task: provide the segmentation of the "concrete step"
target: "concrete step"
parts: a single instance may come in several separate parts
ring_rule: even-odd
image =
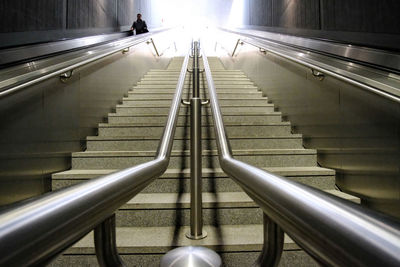
[[[176,88],[176,84],[173,83],[169,84],[141,84],[134,86],[133,85],[133,89],[174,89]],[[228,84],[215,84],[216,89],[232,89],[236,88],[239,89],[253,89],[258,90],[258,87],[252,84],[240,84],[230,83]],[[206,83],[200,87],[208,88],[207,87]],[[189,87],[189,84],[186,84],[186,87]]]
[[[174,70],[166,69],[150,69],[147,73],[147,74],[160,73],[165,73],[172,74],[174,73],[179,74],[181,69],[179,68]],[[241,70],[215,70],[211,73],[217,74],[224,73],[236,73],[243,74],[245,73]]]
[[[128,98],[123,98],[123,103],[121,103],[125,106],[132,106],[136,107],[143,106],[150,106],[162,105],[160,106],[170,105],[172,101],[171,99],[154,99],[146,100],[140,99],[140,100],[132,97]],[[246,106],[251,105],[269,105],[268,100],[265,96],[260,98],[245,99],[219,99],[219,103],[222,105],[229,105],[233,106],[233,105],[237,106],[244,105]]]
[[[168,80],[178,80],[180,76],[178,72],[177,74],[146,74],[144,77],[143,75],[143,79],[162,79],[164,78]],[[242,74],[212,74],[213,79],[248,79],[250,80],[246,75]],[[200,77],[200,79],[204,80],[205,79],[205,75],[201,74]],[[186,75],[185,79],[190,79],[193,77],[190,75]]]
[[[206,238],[199,240],[192,240],[185,237],[185,234],[191,230],[188,226],[154,227],[118,227],[116,231],[118,251],[128,266],[135,266],[158,267],[162,256],[171,249],[182,246],[202,246],[210,248],[219,253],[223,261],[223,266],[230,267],[247,266],[251,266],[259,256],[263,243],[263,225],[223,225],[218,227],[205,225],[204,230],[209,234]],[[97,266],[93,241],[93,233],[91,232],[81,240],[68,249],[48,266]],[[285,235],[284,249],[279,266],[319,266],[313,259],[300,249],[291,238]]]
[[[179,75],[172,76],[170,75],[146,75],[139,81],[173,81],[177,82],[179,78]],[[243,81],[251,81],[249,78],[244,75],[219,75],[214,77],[213,78],[214,81],[234,81],[238,80]],[[192,81],[192,76],[186,76],[185,79],[187,81]],[[200,76],[200,81],[204,81],[203,77]]]
[[[131,115],[152,114],[156,115],[163,114],[168,114],[171,106],[159,106],[137,107],[130,107],[122,105],[116,105],[116,113],[120,114]],[[259,113],[263,112],[266,113],[270,113],[274,111],[274,104],[268,104],[266,105],[262,105],[258,106],[254,105],[248,106],[220,106],[222,114],[246,114]],[[189,112],[189,106],[180,106],[180,114],[184,114]],[[203,106],[203,113],[210,112],[210,106]]]
[[[117,226],[122,227],[130,227],[134,226],[139,227],[171,226],[184,225],[190,225],[190,193],[140,193],[119,209],[116,214]],[[224,225],[229,224],[233,225],[242,224],[262,224],[262,212],[254,202],[243,192],[223,192],[215,193],[203,192],[203,221],[204,225]]]
[[[282,114],[279,112],[272,112],[270,113],[250,114],[244,115],[240,114],[236,114],[224,115],[223,118],[225,123],[236,122],[246,122],[253,123],[257,122],[261,124],[273,122],[282,122]],[[141,114],[143,115],[123,115],[115,113],[108,113],[108,122],[111,123],[157,123],[165,125],[167,118],[167,114],[163,115]],[[182,114],[178,116],[178,123],[184,123],[189,122],[190,118],[190,114]],[[212,119],[211,114],[206,114],[202,113],[202,121],[211,121]]]
[[[261,92],[256,88],[217,88],[216,92],[218,96],[222,93],[239,94],[244,95],[242,94],[247,94]],[[176,89],[174,88],[136,88],[131,90],[127,93],[150,93],[154,94],[167,93],[171,94],[175,93]],[[183,90],[183,95],[191,96],[192,94],[193,89],[191,88],[187,88]],[[200,96],[203,97],[208,95],[208,91],[205,89],[201,89],[200,92]]]
[[[147,227],[170,226],[177,226],[190,225],[190,193],[140,193],[119,209],[116,214],[117,226],[122,227]],[[216,193],[206,192],[202,192],[203,205],[203,225],[234,225],[263,224],[262,212],[251,198],[245,192],[220,192]],[[359,203],[359,199],[355,197],[336,190],[327,190],[326,192],[354,202]]]
[[[119,136],[115,137],[113,136],[89,136],[87,139],[87,151],[143,151],[156,150],[159,144],[159,137],[136,137],[125,136],[127,137]],[[284,135],[277,137],[278,136],[268,137],[269,136],[252,138],[247,136],[245,137],[230,137],[230,144],[233,149],[255,149],[259,148],[266,149],[279,149],[302,148],[302,138],[298,135]],[[187,135],[180,138],[176,135],[173,144],[173,149],[177,150],[182,149],[184,150],[190,147],[190,137]],[[217,149],[215,138],[203,138],[202,143],[203,149],[208,150],[213,149],[211,150]]]
[[[216,86],[221,85],[249,85],[254,86],[254,83],[248,80],[237,80],[231,81],[233,80],[214,80],[214,83]],[[176,85],[177,83],[176,81],[160,80],[142,80],[138,82],[137,81],[137,85],[166,85],[164,86]],[[185,84],[192,84],[192,80],[187,80],[186,79]],[[201,80],[200,79],[200,84],[207,84],[207,81]]]
[[[135,91],[136,92],[130,91],[128,93],[128,98],[143,99],[172,99],[174,95],[175,91],[171,90],[158,90],[154,92],[154,88],[152,91],[145,90]],[[228,93],[227,91],[222,92],[218,92],[217,94],[219,98],[232,99],[250,99],[258,97],[262,97],[262,91],[241,92],[233,92],[231,89]],[[203,92],[200,92],[201,97],[207,96],[207,93]],[[188,96],[190,91],[184,91],[184,96]]]
[[[335,185],[335,171],[315,166],[314,166],[312,167],[265,167],[264,169],[277,175],[283,176],[294,181],[308,185],[323,190],[333,189]],[[157,179],[143,190],[142,193],[179,193],[190,192],[190,168],[182,170],[178,169],[168,169],[161,177]],[[211,169],[207,168],[203,168],[202,173],[202,192],[242,192],[241,188],[219,168]],[[52,174],[52,189],[54,190],[82,182],[90,179],[109,174],[116,171],[112,169],[78,170],[73,169],[63,172]]]
[[[225,128],[229,137],[235,137],[239,136],[242,137],[270,137],[275,136],[290,135],[291,131],[290,123],[286,122],[271,123],[262,125],[249,123],[237,123],[234,122],[230,123],[225,123]],[[147,123],[141,124],[123,124],[99,123],[98,136],[106,136],[123,137],[127,136],[132,137],[142,137],[146,136],[151,137],[160,137],[164,130],[164,125]],[[184,137],[190,135],[190,128],[189,124],[181,124],[176,126],[175,137]],[[207,137],[214,137],[214,128],[210,123],[204,122],[205,127],[202,127],[202,136]]]
[[[232,150],[236,159],[243,161],[255,166],[262,167],[303,167],[316,166],[316,151],[309,149],[254,149],[250,150]],[[120,169],[133,166],[150,161],[154,159],[155,151],[88,151],[84,152],[78,152],[72,153],[72,169]],[[189,151],[172,151],[169,166],[169,168],[177,168],[184,169],[190,166],[190,155]],[[220,167],[216,150],[204,150],[203,155],[202,166],[208,168],[215,168]]]

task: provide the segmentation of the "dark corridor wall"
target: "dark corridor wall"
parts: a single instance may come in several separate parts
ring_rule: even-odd
[[[144,12],[147,7],[146,0],[0,0],[0,48],[3,47],[21,44],[41,42],[57,40],[65,38],[73,38],[97,34],[116,32],[127,30],[138,12]]]
[[[400,1],[396,0],[288,0],[248,0],[247,2],[249,13],[248,25],[262,26],[262,29],[275,32],[293,34],[308,37],[324,38],[329,39],[353,43],[387,48],[400,49],[400,40],[399,36],[400,32]]]

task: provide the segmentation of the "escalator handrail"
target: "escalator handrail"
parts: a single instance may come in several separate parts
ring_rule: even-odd
[[[400,103],[400,96],[387,91],[382,88],[377,88],[380,86],[385,86],[378,81],[378,87],[375,87],[362,82],[319,65],[300,59],[279,51],[259,41],[257,37],[251,37],[246,35],[244,38],[240,38],[240,41],[251,45],[281,57],[309,68],[314,72],[320,72],[321,74],[328,75],[335,78],[350,84],[368,91],[381,96],[397,103]],[[220,30],[236,34],[240,36],[240,34],[223,28]],[[236,49],[234,49],[233,55]],[[272,42],[271,40],[267,42]],[[277,45],[280,43],[276,43]]]
[[[0,99],[19,91],[27,87],[31,86],[49,79],[72,71],[83,66],[94,62],[121,51],[150,40],[154,44],[152,38],[153,36],[169,30],[170,28],[158,30],[153,33],[149,33],[145,34],[141,37],[134,36],[121,39],[116,41],[110,42],[106,45],[109,46],[102,52],[91,55],[90,53],[85,53],[84,55],[66,62],[64,62],[50,66],[24,74],[17,78],[13,78],[8,81],[0,81]],[[157,55],[159,54],[156,48],[155,48]]]
[[[400,266],[400,222],[351,202],[346,201],[317,189],[304,185],[276,175],[238,160],[234,159],[226,133],[214,83],[206,54],[202,48],[202,55],[207,82],[217,144],[220,165],[224,172],[234,179],[254,201],[258,204],[265,214],[280,226],[291,238],[320,263],[327,265],[350,266]]]
[[[168,166],[180,107],[189,58],[188,53],[184,60],[163,134],[154,160],[66,188],[15,204],[0,213],[0,266],[24,266],[39,265],[45,263],[73,244],[106,219],[114,214],[116,210],[132,198],[155,179],[164,173]]]

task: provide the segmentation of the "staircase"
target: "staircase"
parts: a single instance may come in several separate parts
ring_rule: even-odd
[[[185,233],[189,231],[190,214],[189,209],[190,167],[189,160],[189,109],[185,106],[181,106],[169,168],[165,174],[147,187],[144,191],[128,202],[116,213],[117,221],[117,241],[119,252],[128,266],[159,266],[160,257],[174,247],[191,245],[206,246],[214,249],[221,255],[225,266],[250,266],[259,255],[263,241],[262,212],[248,196],[219,167],[210,107],[203,108],[203,210],[204,230],[209,234],[206,239],[194,241],[186,238]],[[271,172],[357,202],[357,198],[345,194],[334,189],[335,172],[317,165],[316,151],[302,148],[302,135],[291,133],[291,124],[283,120],[280,112],[276,112],[274,107],[251,80],[240,70],[225,70],[218,58],[209,58],[209,61],[221,106],[224,120],[235,158],[265,169]],[[155,154],[165,123],[178,78],[183,58],[174,58],[166,70],[151,70],[132,89],[121,105],[117,105],[116,112],[108,115],[108,123],[99,123],[98,136],[87,136],[87,151],[72,153],[72,170],[53,174],[52,185],[54,190],[124,168],[152,160]],[[97,266],[97,261],[94,252],[93,235],[90,233],[54,261],[50,266]],[[317,264],[286,235],[281,266],[312,266]],[[202,77],[202,98],[207,98],[205,77]],[[190,99],[191,91],[187,89],[183,93],[186,99]],[[186,86],[190,88],[191,76],[187,75]]]

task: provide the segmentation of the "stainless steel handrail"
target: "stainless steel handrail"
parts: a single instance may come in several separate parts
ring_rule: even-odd
[[[160,56],[152,38],[151,37],[161,32],[169,30],[170,29],[162,30],[150,34],[146,34],[142,37],[138,39],[137,37],[128,37],[131,38],[135,38],[132,40],[120,40],[116,41],[114,45],[110,48],[103,52],[97,55],[89,55],[87,59],[79,60],[81,59],[74,59],[74,64],[64,63],[58,64],[47,73],[42,75],[41,71],[38,71],[39,75],[33,78],[32,79],[28,78],[20,83],[18,81],[12,84],[7,83],[0,87],[0,99],[14,93],[29,86],[31,86],[46,80],[72,71],[75,69],[83,66],[93,62],[121,51],[124,52],[126,49],[139,44],[145,42],[149,41],[153,46],[157,55]]]
[[[313,188],[273,174],[235,159],[232,154],[224,126],[213,79],[205,52],[202,49],[202,56],[206,75],[219,156],[219,161],[222,169],[240,185],[244,190],[261,208],[270,220],[276,223],[298,244],[315,259],[322,264],[337,266],[400,266],[400,223],[381,214]],[[279,259],[279,251],[267,246],[275,243],[279,245],[281,239],[277,238],[276,242],[264,242],[264,248],[271,251],[265,259],[274,257]],[[263,262],[272,266],[278,263],[275,261]],[[275,232],[274,236],[279,236],[279,231]]]
[[[156,178],[163,174],[168,167],[180,106],[189,57],[188,53],[184,60],[164,131],[154,160],[73,186],[43,195],[37,198],[13,205],[0,213],[0,266],[27,266],[42,264],[67,248],[112,215],[117,209],[128,201]]]
[[[313,71],[317,71],[323,74],[331,76],[340,80],[358,87],[389,99],[398,103],[400,103],[400,96],[392,94],[380,89],[361,82],[354,79],[330,70],[326,68],[289,55],[281,52],[258,41],[253,38],[246,37],[244,38],[239,38],[231,55],[233,57],[236,51],[238,46],[241,42],[249,44],[281,57],[293,62],[300,64],[309,68]],[[224,31],[230,32],[229,30],[221,29]]]

